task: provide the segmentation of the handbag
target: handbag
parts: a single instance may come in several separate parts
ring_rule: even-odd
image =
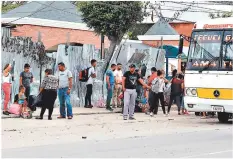
[[[35,107],[33,106],[37,107],[41,107],[42,105],[42,93],[41,93],[36,96],[38,97],[36,97],[34,102],[32,106]]]

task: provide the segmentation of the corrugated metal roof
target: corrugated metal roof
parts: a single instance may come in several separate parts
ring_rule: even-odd
[[[23,17],[27,17],[44,19],[61,21],[74,22],[78,23],[82,23],[82,20],[81,13],[77,11],[77,7],[69,2],[70,1],[32,1],[14,9],[4,14],[2,14],[2,18],[6,18]]]
[[[162,20],[160,20],[156,22],[144,35],[179,35],[168,23]]]

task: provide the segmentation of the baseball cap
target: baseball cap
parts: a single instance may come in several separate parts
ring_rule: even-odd
[[[128,67],[132,68],[136,68],[136,65],[134,64],[132,64]]]

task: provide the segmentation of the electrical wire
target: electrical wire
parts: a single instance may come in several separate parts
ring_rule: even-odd
[[[210,8],[203,7],[199,6],[193,6],[193,7],[201,9],[199,8],[204,9],[206,9],[219,12],[229,12],[227,11],[221,10]],[[183,2],[169,1],[165,1],[168,2],[173,3],[181,5],[185,5],[186,6],[192,4],[187,2]],[[197,4],[199,3],[195,3],[193,4]]]

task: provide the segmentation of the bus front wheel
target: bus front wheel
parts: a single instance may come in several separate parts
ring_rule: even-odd
[[[228,122],[229,118],[229,113],[219,112],[218,114],[218,118],[219,122],[224,123]]]

